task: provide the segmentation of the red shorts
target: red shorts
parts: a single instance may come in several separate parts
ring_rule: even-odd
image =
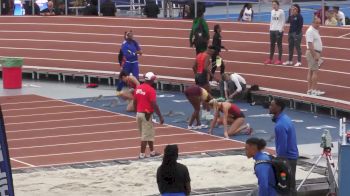
[[[194,85],[192,86],[191,86],[185,90],[185,95],[188,97],[196,96],[200,96],[202,95],[202,91],[200,87],[195,85]]]

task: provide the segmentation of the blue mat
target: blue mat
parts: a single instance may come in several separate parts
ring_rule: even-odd
[[[338,140],[338,131],[339,121],[328,116],[316,115],[306,112],[297,111],[286,109],[286,113],[292,118],[296,127],[297,133],[298,144],[303,144],[320,143],[324,128],[328,128],[331,132],[334,141]],[[192,113],[192,106],[187,101],[185,97],[182,93],[170,92],[158,92],[158,101],[162,114],[166,114],[170,111],[174,112],[174,116],[165,116],[165,123],[180,127],[187,128],[187,123],[186,121]],[[242,102],[238,102],[237,104],[245,113],[247,122],[254,128],[253,136],[260,137],[268,140],[274,134],[274,124],[268,114],[268,110],[260,106],[250,106],[249,104]],[[86,102],[87,98],[72,99],[66,100],[68,101],[93,107],[111,111],[113,112],[127,114],[125,115],[135,116],[135,113],[130,113],[125,111],[126,106],[125,103],[115,107],[106,107],[103,105],[108,105],[115,97],[105,97],[95,102]],[[249,136],[245,135],[237,135],[230,138],[244,142]],[[214,128],[214,135],[223,136],[223,128]],[[269,141],[268,146],[274,146],[274,141]],[[200,130],[203,132],[207,132],[207,130]]]

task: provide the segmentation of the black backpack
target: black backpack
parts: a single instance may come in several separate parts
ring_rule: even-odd
[[[270,163],[272,166],[274,173],[276,182],[275,187],[276,191],[281,194],[285,193],[289,193],[291,189],[290,185],[291,179],[291,167],[287,159],[279,157],[275,157],[271,155],[269,155],[271,159],[272,160],[257,160],[254,167],[259,164],[264,163]]]
[[[200,22],[199,20],[199,24],[198,27],[194,30],[193,35],[194,33],[194,44],[197,46],[202,44],[206,44],[208,41],[209,40],[208,37],[204,31],[204,27],[201,20]]]

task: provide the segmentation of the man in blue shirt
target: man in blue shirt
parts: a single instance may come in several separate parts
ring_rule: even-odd
[[[246,143],[245,147],[246,155],[248,158],[252,158],[256,161],[255,168],[255,173],[258,179],[258,183],[259,187],[258,189],[253,191],[250,195],[253,196],[276,196],[276,191],[274,187],[276,185],[276,181],[274,173],[272,166],[272,164],[268,162],[263,162],[259,163],[259,161],[271,161],[270,156],[265,153],[261,151],[266,147],[266,143],[264,139],[260,139],[252,137],[247,140]]]
[[[273,122],[275,122],[275,141],[276,153],[277,157],[280,157],[288,159],[292,171],[291,174],[291,191],[290,195],[296,195],[295,184],[295,176],[297,161],[299,155],[296,138],[296,132],[293,124],[291,120],[284,112],[285,104],[281,100],[275,99],[271,103],[269,108],[270,112],[273,116]]]
[[[134,32],[130,31],[126,33],[125,38],[125,42],[124,40],[121,47],[121,51],[123,54],[124,59],[125,57],[125,63],[123,64],[122,71],[126,72],[128,75],[131,74],[138,79],[139,77],[139,72],[138,55],[142,55],[142,52],[138,42],[133,39],[133,33]],[[120,92],[125,85],[125,83],[121,81],[119,81],[117,88],[117,96],[119,91]]]

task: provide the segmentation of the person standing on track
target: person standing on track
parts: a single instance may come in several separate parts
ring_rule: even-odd
[[[196,60],[192,68],[195,75],[195,84],[207,90],[209,94],[211,92],[209,84],[209,81],[211,74],[209,67],[211,64],[211,58],[215,52],[213,47],[209,47],[206,51],[200,53],[196,56]]]
[[[319,28],[321,24],[321,20],[319,18],[315,17],[311,26],[307,30],[305,35],[306,39],[306,43],[307,49],[305,54],[309,69],[307,78],[308,82],[308,87],[307,94],[317,96],[325,94],[325,92],[318,90],[317,89],[318,76],[318,72],[320,65],[324,62],[321,58],[321,54],[323,47],[321,38],[319,32]]]
[[[279,8],[279,3],[277,0],[273,0],[272,2],[272,6],[273,10],[271,12],[270,33],[270,54],[269,59],[267,59],[264,63],[265,65],[269,64],[282,65],[282,55],[283,49],[282,44],[283,34],[285,23],[285,14],[283,10]],[[278,60],[274,61],[273,62],[273,58],[275,51],[275,47],[277,41],[278,51]]]
[[[189,122],[188,129],[193,129],[193,130],[197,129],[208,128],[208,126],[206,125],[201,124],[200,117],[200,106],[202,102],[203,108],[209,110],[208,103],[211,99],[212,101],[212,96],[203,88],[197,85],[192,85],[194,86],[191,86],[185,90],[185,95],[194,109],[194,112],[193,112]],[[191,126],[196,119],[197,125],[195,126]]]
[[[160,156],[160,154],[154,150],[154,144],[155,132],[152,120],[152,116],[154,112],[158,115],[160,124],[164,124],[164,120],[156,100],[156,91],[152,86],[156,78],[155,74],[151,72],[145,73],[145,83],[142,84],[136,87],[134,94],[134,106],[137,112],[136,117],[138,128],[140,132],[141,136],[141,151],[139,156],[140,160],[146,157],[145,152],[148,143],[150,150],[150,157]]]
[[[276,123],[275,126],[275,139],[276,153],[277,157],[285,158],[289,163],[292,171],[291,172],[290,188],[291,190],[290,195],[296,196],[295,181],[295,177],[297,161],[299,154],[297,145],[297,141],[295,128],[290,118],[284,112],[285,104],[280,100],[276,99],[271,102],[269,109],[269,113],[273,115],[272,121]]]
[[[125,40],[123,42],[121,47],[121,51],[125,60],[124,64],[122,66],[122,71],[123,71],[129,75],[132,74],[135,78],[139,79],[139,72],[138,55],[142,55],[142,52],[138,42],[133,39],[133,33],[133,31],[126,32]],[[119,81],[117,88],[117,92],[122,90],[122,89],[125,84],[123,81]]]
[[[245,116],[238,106],[232,103],[226,102],[219,102],[215,99],[212,99],[209,103],[209,105],[214,109],[215,115],[214,113],[214,118],[211,123],[208,133],[211,134],[214,128],[217,124],[223,124],[224,126],[224,136],[225,138],[229,138],[229,136],[232,136],[244,130],[247,131],[244,133],[249,135],[252,133],[252,129],[248,123],[244,124],[245,122]],[[223,117],[219,117],[221,112],[223,113]],[[230,127],[227,126],[230,125]]]
[[[208,44],[210,37],[208,25],[204,18],[204,11],[203,13],[199,11],[198,12],[198,17],[193,20],[193,23],[190,34],[190,47],[191,47],[195,46],[196,50],[196,54],[198,54],[207,50]]]
[[[212,56],[212,67],[211,71],[212,75],[210,77],[210,81],[212,81],[214,77],[217,67],[220,67],[220,74],[223,74],[225,71],[225,66],[221,57],[220,56],[221,49],[225,49],[227,51],[229,50],[224,46],[222,45],[221,28],[219,24],[216,24],[214,27],[214,32],[215,32],[212,43],[212,47],[213,47],[215,51],[213,55]],[[212,83],[212,85],[217,85],[216,83]]]
[[[247,22],[252,22],[253,20],[254,12],[252,8],[252,4],[250,3],[245,3],[239,15],[238,20],[238,21]]]
[[[291,9],[291,14],[289,17],[288,22],[290,23],[290,27],[288,36],[289,48],[289,57],[288,61],[284,62],[283,65],[292,65],[293,63],[293,58],[294,48],[296,48],[297,53],[298,57],[297,62],[294,66],[299,67],[297,66],[301,66],[301,58],[302,54],[301,47],[301,42],[303,34],[302,35],[303,23],[303,18],[301,14],[300,13],[300,7],[298,4],[294,4]]]

